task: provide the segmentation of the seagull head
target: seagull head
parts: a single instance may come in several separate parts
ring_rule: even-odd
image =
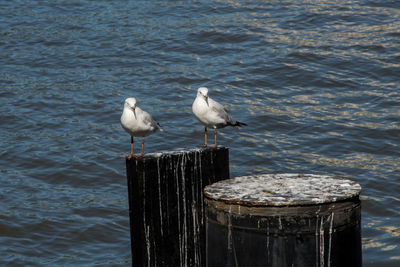
[[[133,98],[127,98],[125,101],[125,108],[127,108],[133,111],[133,112],[135,116],[136,119],[136,111],[135,113],[136,105],[136,99],[132,97]]]
[[[208,89],[205,87],[200,87],[199,89],[198,87],[198,91],[197,96],[203,97],[205,100],[208,106]]]

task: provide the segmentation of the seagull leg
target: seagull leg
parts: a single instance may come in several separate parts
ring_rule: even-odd
[[[214,128],[214,137],[215,145],[214,145],[216,149],[217,145],[217,130],[218,129]]]
[[[132,135],[131,137],[131,154],[127,156],[128,159],[132,159],[130,158],[134,157],[134,151],[133,153],[134,145],[134,139]]]
[[[208,146],[207,139],[207,127],[205,127],[205,145],[203,146],[207,147]]]
[[[142,151],[140,156],[143,157],[144,155],[144,136],[142,139]]]
[[[214,145],[213,145],[210,147],[216,148],[217,146],[217,131],[215,127],[214,129]]]

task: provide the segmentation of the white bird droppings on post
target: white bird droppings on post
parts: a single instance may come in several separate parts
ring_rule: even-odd
[[[207,197],[232,203],[245,205],[250,204],[254,206],[279,206],[302,205],[330,203],[350,198],[359,195],[361,188],[359,184],[353,181],[347,179],[325,175],[303,174],[263,174],[259,175],[237,177],[233,179],[222,181],[206,187],[204,191]]]

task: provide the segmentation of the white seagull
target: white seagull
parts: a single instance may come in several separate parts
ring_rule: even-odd
[[[229,115],[224,107],[220,104],[209,97],[208,96],[208,89],[205,87],[198,88],[197,96],[192,105],[192,110],[197,119],[205,126],[205,146],[208,147],[207,138],[207,128],[214,128],[214,140],[215,142],[214,147],[217,147],[217,130],[215,129],[222,128],[229,126],[243,126],[248,124],[239,122],[235,120]]]
[[[136,105],[136,98],[127,98],[125,101],[123,111],[121,118],[121,124],[124,129],[131,135],[131,154],[126,157],[129,159],[135,156],[133,150],[134,137],[142,137],[142,152],[140,156],[143,156],[144,142],[144,137],[158,131],[162,131],[161,126],[153,119],[151,115]]]

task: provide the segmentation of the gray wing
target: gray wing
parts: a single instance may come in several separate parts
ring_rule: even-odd
[[[236,121],[230,116],[225,108],[219,103],[209,98],[208,100],[212,111],[220,118],[225,121],[226,121],[227,124],[235,124]]]
[[[160,124],[152,118],[152,116],[147,112],[143,111],[143,123],[153,128],[153,130],[162,130]]]

